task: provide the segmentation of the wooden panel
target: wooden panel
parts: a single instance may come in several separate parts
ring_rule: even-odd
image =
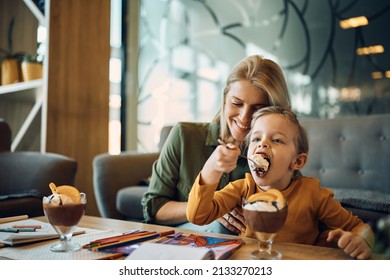
[[[79,164],[76,179],[76,186],[87,194],[88,200],[87,213],[91,215],[99,215],[93,191],[92,176],[92,159],[98,154],[108,151],[109,92],[110,24],[110,0],[69,0],[65,1],[59,0],[51,0],[50,4],[48,86],[46,151],[59,153],[75,158]]]

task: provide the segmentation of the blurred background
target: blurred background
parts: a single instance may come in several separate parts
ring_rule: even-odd
[[[126,112],[127,118],[137,118],[137,130],[132,132],[136,136],[137,149],[146,150],[156,149],[159,132],[162,126],[180,121],[210,121],[220,107],[224,84],[228,73],[235,63],[248,55],[259,54],[278,62],[286,75],[294,109],[302,116],[318,118],[332,118],[349,115],[381,114],[390,112],[390,55],[388,51],[390,38],[386,34],[390,12],[390,2],[378,0],[332,0],[309,1],[305,0],[275,0],[271,1],[251,0],[140,0],[127,2],[124,27],[127,31],[136,30],[137,35],[126,41],[126,70],[137,69],[134,73],[125,72],[123,83],[127,83],[126,96],[137,95],[130,107],[134,113]],[[134,141],[127,130],[128,144],[134,147]],[[136,82],[136,87],[127,84],[132,81]],[[361,17],[350,22],[344,20]]]

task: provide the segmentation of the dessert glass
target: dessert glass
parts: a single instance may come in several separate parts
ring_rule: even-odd
[[[252,204],[248,202],[243,202],[243,213],[247,223],[252,232],[254,233],[259,242],[259,249],[252,252],[251,254],[252,258],[256,259],[267,260],[275,260],[281,259],[282,255],[281,253],[277,251],[272,249],[273,240],[278,231],[282,228],[285,222],[287,215],[288,211],[287,204],[283,209],[273,212],[256,210],[254,205],[256,202]]]
[[[46,217],[51,225],[60,236],[60,243],[52,246],[50,249],[54,252],[67,252],[79,250],[81,247],[81,245],[77,243],[71,241],[73,233],[76,229],[79,222],[84,215],[87,201],[85,193],[80,193],[81,199],[81,203],[74,203],[59,205],[54,205],[49,202],[49,198],[45,197],[43,199],[43,209]]]

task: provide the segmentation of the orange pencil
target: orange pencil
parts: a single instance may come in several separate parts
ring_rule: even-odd
[[[114,254],[109,254],[100,258],[96,259],[99,260],[115,260],[120,258],[124,256],[123,255],[122,253],[112,253]]]

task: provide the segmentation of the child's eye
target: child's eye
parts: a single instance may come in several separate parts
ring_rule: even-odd
[[[253,138],[252,138],[251,142],[257,142],[261,140],[259,139],[261,138],[255,137]]]
[[[281,139],[277,138],[273,139],[273,142],[278,143],[283,143],[283,141]]]

